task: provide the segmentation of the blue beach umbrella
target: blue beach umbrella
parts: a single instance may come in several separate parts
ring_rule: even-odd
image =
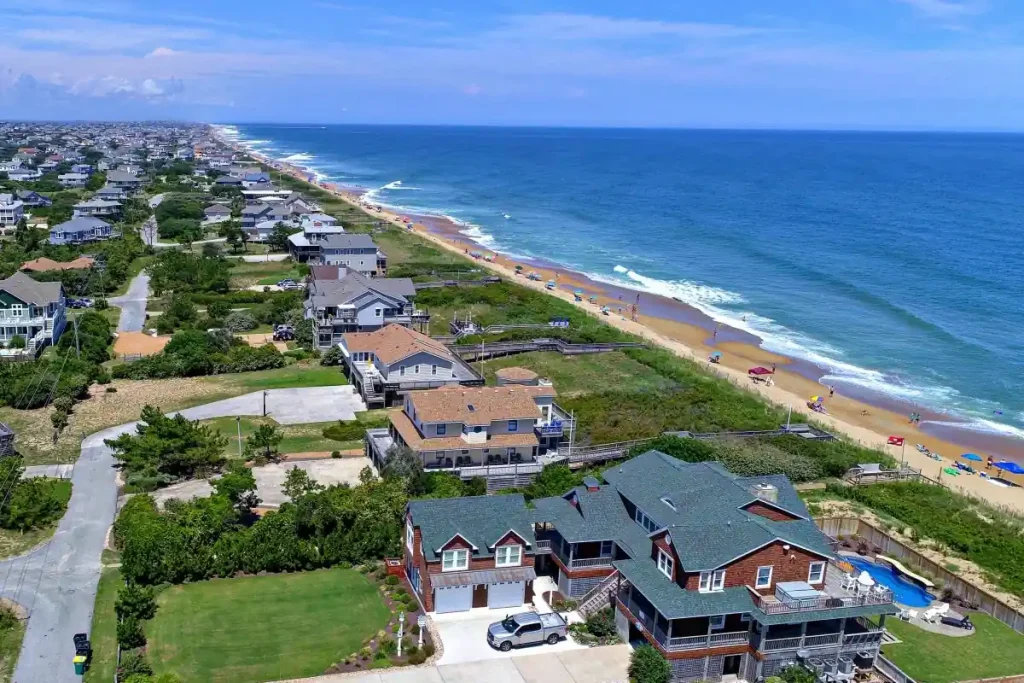
[[[999,469],[1014,474],[1024,474],[1024,467],[1016,463],[1008,461],[1002,461],[994,463],[994,466]]]
[[[716,352],[718,351],[711,353],[711,357],[715,358],[719,358],[722,356],[721,352]]]
[[[980,462],[984,459],[982,457],[976,454],[972,453],[965,453],[961,456],[964,460]]]

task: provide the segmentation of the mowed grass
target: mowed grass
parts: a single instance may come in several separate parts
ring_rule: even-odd
[[[26,625],[26,621],[18,621],[9,629],[0,631],[0,683],[7,683],[11,680],[20,652]]]
[[[677,384],[669,378],[627,356],[620,351],[590,355],[564,356],[556,352],[539,352],[523,354],[476,363],[475,367],[484,375],[488,384],[494,384],[497,370],[509,367],[521,367],[534,371],[541,377],[552,381],[559,395],[571,395],[589,392],[599,387],[627,392],[636,391],[663,391],[676,388]]]
[[[20,555],[52,537],[59,523],[59,520],[47,526],[30,530],[25,532],[9,529],[0,529],[0,559]],[[59,480],[54,491],[56,496],[66,506],[71,496],[73,483],[69,480]]]
[[[225,449],[225,454],[229,457],[237,457],[239,450],[238,432],[240,428],[243,448],[245,440],[262,424],[269,424],[274,426],[284,435],[278,450],[283,454],[317,452],[329,452],[357,447],[360,442],[341,442],[322,436],[323,429],[332,426],[334,422],[315,423],[300,425],[280,425],[275,420],[267,418],[250,418],[244,417],[239,420],[233,417],[227,417],[203,421],[228,439],[228,444]]]
[[[338,367],[304,363],[297,363],[285,367],[270,370],[220,375],[204,378],[205,382],[214,383],[225,388],[226,392],[235,391],[232,395],[254,391],[287,388],[299,388],[346,385],[347,380]]]
[[[102,572],[98,586],[90,635],[93,652],[92,662],[84,678],[85,683],[106,683],[113,680],[116,667],[117,646],[116,641],[116,624],[115,603],[118,590],[123,583],[119,569],[115,567],[105,567]]]
[[[887,620],[886,628],[903,642],[886,645],[882,649],[884,655],[919,683],[952,683],[956,681],[992,678],[1024,674],[1024,635],[1020,634],[988,614],[972,612],[971,619],[976,628],[973,635],[956,638],[928,632],[911,624],[894,619]]]
[[[166,588],[158,597],[159,612],[145,627],[150,661],[156,673],[174,672],[184,680],[217,683],[245,683],[312,676],[323,673],[329,666],[360,650],[364,641],[386,626],[391,615],[376,588],[365,577],[352,569],[334,569],[309,572],[214,580]]]
[[[233,288],[243,288],[254,284],[269,285],[275,284],[282,279],[287,278],[298,280],[302,278],[293,262],[288,261],[277,261],[252,263],[241,261],[234,264],[231,270],[231,283]]]

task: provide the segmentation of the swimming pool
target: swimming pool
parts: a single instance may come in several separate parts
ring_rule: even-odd
[[[896,602],[909,607],[928,607],[936,599],[921,586],[903,577],[890,567],[886,565],[879,565],[860,557],[850,556],[843,556],[842,559],[850,563],[858,575],[862,570],[867,572],[876,582],[892,591]]]

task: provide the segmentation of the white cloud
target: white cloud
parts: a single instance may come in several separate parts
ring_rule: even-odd
[[[182,53],[167,47],[157,47],[150,52],[144,57],[149,58],[158,58],[173,57]]]
[[[761,35],[772,31],[762,27],[717,23],[661,21],[565,13],[547,13],[543,14],[508,16],[505,28],[500,31],[525,37],[567,41],[624,40],[638,40],[659,37],[670,37],[701,40],[737,38]]]
[[[988,4],[980,0],[896,0],[899,2],[913,7],[917,12],[932,19],[945,20],[953,20],[981,14],[988,10]]]

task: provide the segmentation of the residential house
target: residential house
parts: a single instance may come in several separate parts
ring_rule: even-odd
[[[204,209],[204,222],[212,224],[223,222],[230,220],[232,213],[230,207],[220,204],[214,203]]]
[[[555,390],[549,381],[534,386],[466,387],[456,385],[425,391],[411,391],[404,394],[401,411],[390,412],[388,428],[368,430],[366,440],[367,454],[378,468],[383,468],[394,446],[411,449],[427,470],[453,471],[466,480],[480,475],[488,479],[488,487],[493,490],[527,485],[544,467],[537,457],[558,448],[571,423],[569,416],[554,404]],[[412,357],[404,367],[409,373],[430,377],[441,368],[419,362],[422,358]]]
[[[65,296],[60,282],[38,282],[22,272],[16,272],[8,278],[0,281],[0,341],[5,347],[16,336],[26,340],[25,350],[5,349],[0,354],[4,355],[37,354],[43,347],[56,343],[64,329],[66,320]]]
[[[42,177],[43,173],[40,169],[19,168],[7,172],[8,178],[13,181],[26,182],[37,180]]]
[[[242,179],[240,178],[229,175],[220,175],[214,182],[214,186],[225,187],[242,187]]]
[[[241,228],[246,229],[255,228],[257,224],[268,221],[276,222],[289,220],[291,216],[290,210],[286,207],[279,205],[274,205],[262,203],[250,204],[243,207],[241,213]]]
[[[370,278],[342,266],[312,266],[305,306],[305,318],[313,323],[313,338],[317,349],[324,351],[340,343],[344,333],[372,331],[390,324],[397,324],[418,329],[425,333],[430,314],[415,309],[413,302],[416,291],[413,282],[407,278]]]
[[[46,207],[52,205],[52,200],[48,197],[37,192],[29,190],[19,190],[16,194],[17,198],[21,200],[26,207]]]
[[[75,217],[82,216],[88,216],[110,218],[114,219],[119,218],[121,214],[122,204],[117,201],[110,201],[103,199],[94,198],[83,202],[76,203],[73,207],[73,214]]]
[[[244,188],[242,194],[246,201],[252,203],[267,201],[283,201],[293,194],[291,190],[278,188],[270,183],[256,183]]]
[[[250,228],[245,229],[250,241],[263,243],[269,241],[273,232],[279,225],[283,226],[290,232],[298,229],[298,225],[290,220],[277,220],[271,219],[262,221]]]
[[[451,384],[470,386],[478,386],[484,383],[479,373],[441,343],[421,333],[398,324],[389,324],[373,332],[352,332],[343,334],[338,346],[342,354],[342,370],[368,404],[389,405],[402,392],[440,387]]]
[[[51,228],[49,242],[54,245],[65,244],[79,244],[107,239],[114,235],[110,224],[98,218],[83,216],[79,216]]]
[[[688,463],[653,450],[602,472],[605,485],[592,477],[560,497],[534,500],[538,551],[550,553],[537,560],[537,572],[555,577],[562,594],[579,600],[581,610],[588,612],[612,602],[619,636],[626,642],[647,641],[669,660],[675,681],[718,681],[731,676],[749,681],[770,677],[791,663],[815,660],[832,669],[841,657],[872,662],[880,646],[886,616],[897,613],[890,590],[859,591],[844,581],[848,571],[834,554],[830,539],[818,529],[786,476],[740,477],[714,462]]]
[[[270,184],[271,180],[269,173],[262,171],[245,173],[241,179],[242,188],[251,188],[258,185],[266,184]]]
[[[80,188],[85,186],[89,178],[87,174],[69,172],[67,173],[58,175],[58,181],[62,187],[69,188]]]
[[[87,175],[91,175],[94,170],[92,166],[88,164],[74,164],[71,168],[71,172],[76,173]]]
[[[0,228],[12,226],[16,226],[24,215],[24,202],[13,194],[3,192],[0,196]]]
[[[19,170],[22,166],[22,162],[16,159],[9,161],[0,161],[0,173],[6,173],[12,171]]]
[[[404,568],[410,584],[419,596],[427,611],[445,613],[481,608],[500,610],[494,618],[499,619],[507,613],[520,611],[533,600],[533,583],[537,575],[534,567],[536,544],[531,521],[521,494],[410,501],[405,513]]]
[[[332,216],[319,213],[301,215],[299,225],[302,231],[289,236],[289,250],[293,259],[299,262],[319,263],[321,259],[321,244],[328,236],[344,234],[346,229]]]
[[[369,276],[386,275],[386,255],[377,246],[369,235],[361,234],[327,234],[320,242],[320,264],[325,265],[341,265]]]
[[[106,176],[107,184],[117,188],[123,189],[129,196],[140,190],[143,186],[145,182],[144,178],[122,170],[112,170],[107,172]]]
[[[93,198],[96,199],[108,201],[123,202],[128,198],[128,192],[122,187],[118,187],[108,184],[94,192]]]

